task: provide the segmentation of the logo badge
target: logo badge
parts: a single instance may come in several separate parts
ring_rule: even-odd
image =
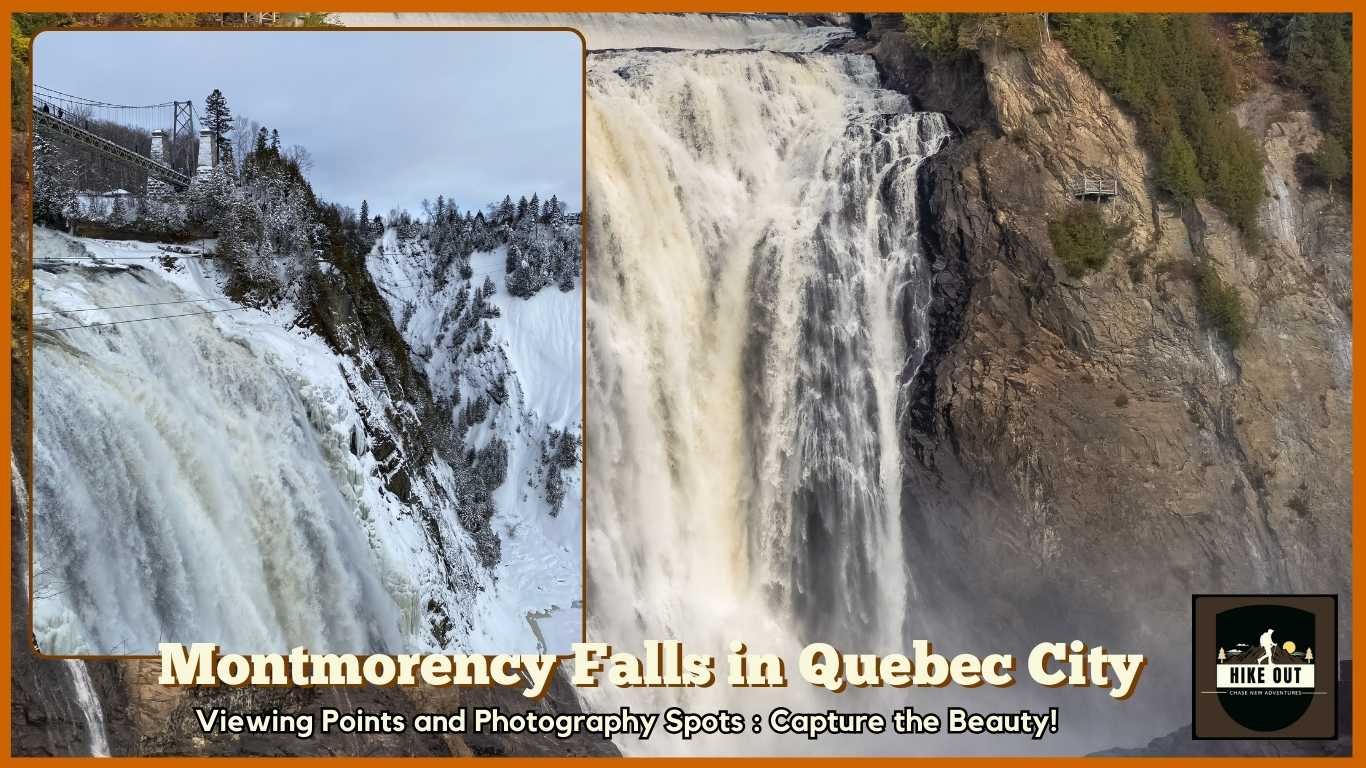
[[[1337,736],[1337,600],[1335,595],[1195,595],[1193,601],[1193,737],[1199,739],[1331,739]]]

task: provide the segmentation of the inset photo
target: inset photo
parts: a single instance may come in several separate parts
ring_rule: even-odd
[[[33,217],[30,552],[31,638],[40,653],[58,656],[155,655],[160,643],[217,643],[226,652],[277,652],[299,646],[326,653],[469,652],[567,653],[583,632],[583,288],[584,46],[573,29],[515,30],[49,31],[33,39],[32,125]]]

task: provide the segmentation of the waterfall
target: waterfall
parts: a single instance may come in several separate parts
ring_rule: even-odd
[[[900,648],[910,589],[900,542],[898,400],[924,355],[930,279],[917,242],[916,171],[949,135],[942,115],[912,112],[905,97],[880,89],[874,64],[867,56],[761,52],[620,51],[596,54],[589,59],[589,450],[589,635],[629,649],[651,638],[679,638],[705,652],[724,654],[731,639],[746,639],[756,651],[788,653],[816,639],[868,651]],[[695,708],[726,694],[689,690],[686,700]],[[619,700],[641,706],[639,691]]]
[[[223,333],[213,315],[64,331],[36,331],[34,353],[34,628],[40,647],[48,653],[153,653],[160,641],[196,642],[209,637],[231,651],[266,651],[299,644],[336,651],[405,650],[393,574],[372,546],[354,500],[347,497],[330,435],[325,439],[309,419],[321,406],[304,398],[314,390],[243,339]],[[47,268],[35,275],[40,306],[124,306],[174,299],[184,294],[149,269]],[[84,312],[40,325],[63,326],[97,319]],[[36,247],[52,248],[48,232]]]
[[[65,663],[70,672],[77,697],[77,701],[83,713],[87,725],[90,754],[96,757],[110,757],[104,720],[103,710],[84,662],[79,660],[66,660]]]
[[[78,705],[86,722],[89,739],[89,755],[97,757],[110,757],[103,707],[95,690],[84,661],[71,659],[63,661],[70,674]],[[19,524],[20,536],[14,543],[17,551],[27,547],[28,529],[28,494],[23,474],[13,454],[11,460],[11,497],[17,507],[15,516]],[[20,566],[11,570],[23,580],[23,591],[28,592],[28,567]],[[61,702],[60,706],[67,707],[63,697],[53,696],[52,703]]]

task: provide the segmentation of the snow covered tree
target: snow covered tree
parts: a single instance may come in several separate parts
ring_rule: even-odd
[[[44,135],[44,131],[38,130],[33,133],[33,190],[32,197],[34,222],[55,226],[63,226],[71,215],[75,213],[77,204],[76,188],[77,172],[75,164],[67,157]]]
[[[501,485],[507,477],[508,445],[501,437],[494,436],[487,445],[475,452],[474,468],[482,483],[484,491],[490,493]]]
[[[110,223],[116,226],[122,225],[127,223],[129,218],[129,208],[124,194],[115,194],[114,196],[110,218]]]
[[[552,468],[547,471],[545,486],[545,498],[550,507],[550,513],[552,517],[558,516],[565,496],[565,491],[563,479],[558,469]]]
[[[463,280],[471,278],[470,256],[478,252],[490,252],[501,246],[505,248],[506,290],[512,295],[527,299],[549,285],[565,291],[574,290],[579,274],[579,229],[565,223],[562,204],[555,196],[542,203],[538,192],[529,197],[521,196],[515,204],[509,195],[487,206],[488,218],[482,212],[461,214],[455,204],[443,196],[438,196],[436,204],[424,203],[427,220],[422,227],[414,227],[426,233],[439,282],[454,269]]]
[[[580,440],[574,433],[566,430],[559,434],[555,459],[558,466],[563,469],[570,469],[578,465]]]
[[[505,196],[502,202],[495,207],[494,223],[505,223],[511,221],[515,213],[515,207],[511,200],[510,196]]]

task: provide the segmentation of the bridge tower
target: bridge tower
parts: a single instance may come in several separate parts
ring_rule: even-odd
[[[196,178],[203,179],[211,174],[218,161],[218,153],[216,143],[216,136],[209,128],[201,128],[199,132],[198,160],[195,174]]]
[[[190,154],[190,147],[194,135],[193,102],[189,101],[174,101],[173,106],[173,116],[172,131],[170,139],[172,150],[177,153],[178,157],[167,156],[167,163],[178,170],[182,169],[185,174],[190,175],[194,169],[192,163],[194,159]]]
[[[170,149],[165,131],[158,129],[152,131],[151,135],[150,158],[153,162],[165,165],[170,165]],[[164,181],[149,175],[146,184],[146,191],[148,195],[154,197],[168,195],[173,191],[173,187]]]

